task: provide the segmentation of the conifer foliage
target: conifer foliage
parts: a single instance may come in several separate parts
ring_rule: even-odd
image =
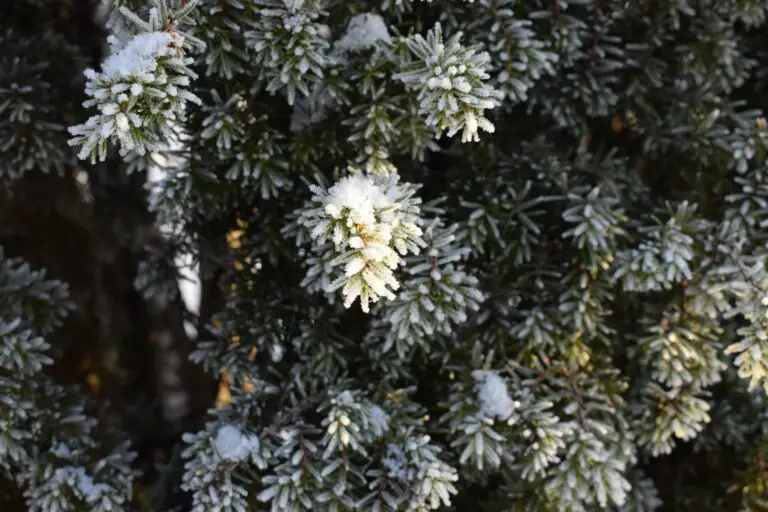
[[[112,446],[102,444],[97,422],[86,415],[82,398],[43,376],[43,368],[52,363],[45,336],[58,327],[71,309],[67,285],[56,280],[46,280],[44,272],[33,270],[24,261],[7,257],[0,252],[0,391],[3,398],[0,406],[0,470],[18,483],[31,511],[66,511],[84,508],[96,511],[125,510],[130,503],[133,472],[130,466],[134,455],[129,449],[128,441]]]
[[[62,143],[64,121],[50,116],[63,105],[51,64],[6,26],[0,33],[0,134],[0,186],[8,191],[31,170],[98,169],[147,175],[146,202],[170,250],[148,253],[139,282],[146,297],[175,296],[177,272],[193,270],[222,298],[213,312],[191,311],[198,326],[190,359],[219,380],[220,398],[180,439],[177,458],[156,471],[153,494],[180,497],[155,509],[199,512],[294,511],[424,512],[429,510],[559,512],[687,510],[751,512],[768,509],[768,161],[766,0],[715,1],[567,0],[113,0],[105,3],[106,55],[98,69],[83,69],[82,106],[66,106],[70,147]],[[132,440],[117,442],[86,414],[86,399],[47,376],[54,353],[46,338],[69,312],[68,286],[0,251],[0,477],[20,489],[29,511],[135,511]],[[32,13],[44,2],[23,0]]]

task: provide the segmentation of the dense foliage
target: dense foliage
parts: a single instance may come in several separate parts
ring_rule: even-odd
[[[71,309],[68,287],[0,251],[0,484],[18,489],[28,510],[353,511],[756,511],[768,509],[768,161],[766,0],[380,0],[114,0],[94,20],[106,29],[103,59],[91,59],[59,24],[28,21],[57,2],[19,0],[0,12],[0,185],[8,198],[35,172],[57,173],[83,182],[83,169],[141,176],[163,250],[148,246],[134,285],[147,301],[179,300],[179,279],[193,271],[221,301],[212,311],[189,311],[187,324],[194,347],[188,359],[220,381],[219,400],[183,435],[174,458],[140,481],[129,434],[116,435],[96,420],[80,393],[56,382],[45,369],[53,362],[47,340]],[[168,403],[185,404],[184,390]]]

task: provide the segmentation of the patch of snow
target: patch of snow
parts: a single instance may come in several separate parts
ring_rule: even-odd
[[[260,444],[257,436],[244,434],[241,430],[231,425],[225,425],[218,430],[214,443],[214,450],[221,459],[238,462],[243,461],[250,457],[254,452],[258,451]]]
[[[380,187],[369,177],[362,174],[355,174],[339,180],[330,190],[326,202],[325,211],[335,219],[341,218],[344,209],[349,211],[347,223],[365,226],[367,231],[373,231],[377,223],[375,211],[391,207],[393,204]]]
[[[157,58],[169,55],[171,51],[172,35],[167,32],[151,32],[134,36],[123,48],[108,57],[102,65],[102,75],[107,79],[118,79],[127,77],[144,75],[153,72],[157,65]]]
[[[350,52],[359,52],[367,50],[374,47],[380,41],[391,42],[391,37],[384,21],[378,14],[364,13],[355,16],[351,19],[346,32],[342,38],[336,42],[336,50],[343,53]]]
[[[54,473],[53,477],[58,484],[68,486],[76,492],[88,503],[93,503],[99,500],[103,494],[109,491],[109,487],[104,484],[98,484],[94,483],[92,477],[87,474],[84,468],[80,467],[65,466],[57,469]]]
[[[368,411],[369,419],[375,436],[379,437],[385,434],[389,430],[390,418],[388,414],[383,409],[377,405],[373,405]]]
[[[481,412],[489,418],[497,418],[501,420],[505,420],[511,416],[513,412],[520,404],[512,400],[510,396],[505,382],[498,373],[491,371],[474,371],[472,374],[476,381],[476,387],[481,407]]]
[[[95,484],[92,479],[87,475],[85,475],[83,470],[83,474],[80,479],[78,488],[81,493],[87,502],[95,502],[100,498],[102,493],[108,490],[107,486],[103,484]]]

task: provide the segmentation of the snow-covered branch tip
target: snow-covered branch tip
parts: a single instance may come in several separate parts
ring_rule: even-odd
[[[86,107],[96,107],[99,111],[84,123],[70,128],[71,138],[68,144],[80,147],[79,158],[103,161],[106,157],[108,142],[119,143],[121,156],[133,151],[144,154],[157,148],[160,143],[171,134],[173,123],[183,119],[187,101],[200,104],[200,100],[187,89],[195,75],[188,67],[193,60],[185,55],[190,47],[184,34],[177,30],[177,24],[182,14],[186,14],[197,1],[184,5],[183,11],[171,17],[166,8],[160,12],[155,6],[150,12],[149,21],[143,21],[126,9],[120,11],[142,31],[122,42],[110,35],[111,55],[105,60],[99,72],[88,68],[85,73],[87,79],[85,93],[91,98],[82,103]]]
[[[416,59],[404,66],[402,72],[394,76],[416,91],[420,111],[428,125],[434,126],[441,132],[447,130],[447,135],[452,136],[462,129],[462,142],[479,141],[478,128],[492,134],[496,128],[484,114],[485,110],[497,107],[503,94],[487,83],[490,76],[487,72],[491,59],[488,53],[475,48],[465,48],[460,42],[463,32],[457,32],[445,43],[439,22],[427,35],[426,39],[418,34],[405,39],[405,44]]]
[[[417,187],[406,183],[398,183],[398,176],[394,173],[384,176],[367,175],[355,169],[350,170],[354,173],[342,179],[328,190],[318,186],[312,186],[314,207],[302,212],[299,222],[309,229],[312,240],[321,245],[331,238],[336,256],[331,262],[331,266],[337,268],[343,266],[343,274],[330,284],[328,292],[342,287],[345,307],[349,307],[359,296],[363,311],[369,312],[369,302],[377,302],[380,297],[395,298],[394,291],[400,288],[392,270],[402,263],[402,257],[409,253],[418,253],[424,245],[419,214],[419,199],[413,197]]]

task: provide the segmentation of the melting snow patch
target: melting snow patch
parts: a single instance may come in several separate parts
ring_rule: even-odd
[[[476,386],[481,407],[481,412],[489,418],[497,418],[501,420],[505,420],[510,417],[515,408],[519,406],[519,403],[513,401],[509,395],[506,384],[502,378],[495,371],[474,371],[472,375],[476,380]]]
[[[358,52],[367,50],[374,47],[378,41],[391,42],[391,38],[388,32],[386,25],[381,17],[376,14],[365,13],[354,16],[350,21],[347,31],[344,35],[336,44],[336,49],[340,52]]]
[[[219,457],[224,460],[235,461],[239,462],[245,460],[259,449],[259,442],[257,436],[244,434],[240,429],[230,425],[225,425],[219,429],[214,442],[214,448]]]
[[[106,59],[102,67],[102,73],[105,78],[111,78],[115,79],[152,73],[156,69],[158,57],[170,55],[171,49],[172,35],[166,32],[152,32],[134,36],[126,46]]]

